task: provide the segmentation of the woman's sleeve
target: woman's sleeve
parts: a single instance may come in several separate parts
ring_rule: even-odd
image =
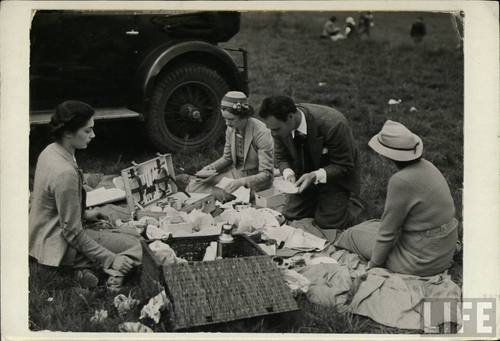
[[[272,184],[274,168],[274,163],[273,159],[274,153],[274,144],[272,136],[269,130],[266,129],[256,134],[253,140],[257,150],[258,158],[258,173],[254,175],[248,176],[243,178],[247,187],[254,188],[264,188],[268,187]]]
[[[387,194],[384,212],[381,219],[380,226],[376,239],[372,253],[371,262],[374,266],[383,266],[387,257],[391,250],[398,234],[405,220],[410,209],[410,200],[411,193],[409,185],[407,182],[397,177],[393,176],[389,181]]]
[[[232,164],[231,145],[231,134],[232,130],[229,128],[226,129],[225,140],[225,144],[223,152],[223,155],[217,160],[211,163],[210,166],[211,166],[218,171],[220,171],[226,168]]]
[[[79,180],[78,175],[71,171],[67,171],[58,176],[54,185],[54,190],[56,205],[58,212],[60,224],[62,228],[62,236],[70,245],[93,261],[99,264],[104,268],[110,268],[115,256],[115,254],[104,247],[88,236],[85,232],[82,225],[81,208],[79,189]]]

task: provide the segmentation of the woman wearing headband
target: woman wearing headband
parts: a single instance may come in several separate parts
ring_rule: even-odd
[[[69,266],[75,269],[75,278],[84,287],[95,287],[99,280],[92,270],[97,266],[109,274],[108,287],[116,289],[120,286],[124,275],[131,271],[135,266],[141,263],[142,252],[138,238],[115,229],[105,230],[96,230],[84,228],[87,222],[94,222],[107,217],[95,210],[86,210],[86,195],[83,186],[83,175],[76,162],[75,151],[86,148],[95,135],[93,130],[94,122],[94,109],[86,103],[75,101],[66,101],[59,105],[51,119],[50,126],[55,142],[47,146],[39,155],[36,167],[29,217],[29,254],[41,264],[54,267]]]
[[[394,272],[422,276],[428,276],[440,273],[450,267],[458,238],[454,204],[448,184],[440,171],[430,162],[422,158],[423,147],[422,140],[400,123],[388,120],[384,125],[381,131],[369,141],[369,146],[377,153],[393,161],[399,170],[389,180],[384,212],[380,220],[371,220],[352,227],[345,231],[336,242],[335,246],[351,250],[369,261],[368,267],[384,267]]]
[[[225,146],[222,157],[203,168],[198,174],[211,172],[216,175],[211,177],[210,181],[200,180],[191,181],[186,190],[193,192],[209,192],[212,186],[216,184],[224,177],[234,179],[223,188],[230,193],[242,186],[250,188],[256,191],[260,191],[271,187],[273,180],[273,153],[274,149],[273,140],[270,132],[262,122],[252,117],[253,111],[245,94],[238,91],[229,91],[221,101],[221,113],[227,125]]]

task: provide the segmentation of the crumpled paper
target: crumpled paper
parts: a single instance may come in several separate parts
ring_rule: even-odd
[[[155,217],[144,216],[138,220],[138,223],[144,225],[144,226],[151,225],[159,226],[160,225],[158,219],[154,218]]]
[[[280,226],[281,225],[286,221],[286,219],[283,214],[273,209],[269,208],[260,208],[256,210],[259,214],[262,213],[268,213],[274,217]]]
[[[132,309],[136,307],[139,303],[139,300],[135,299],[134,300],[129,293],[128,297],[122,294],[118,294],[114,299],[113,303],[117,310],[119,315],[122,316],[126,314]]]
[[[95,311],[94,315],[90,318],[90,322],[93,323],[98,323],[102,322],[106,319],[108,318],[108,314],[107,310],[100,309]]]
[[[159,321],[161,316],[161,311],[163,311],[170,306],[170,302],[166,295],[165,290],[162,290],[159,294],[151,298],[147,304],[142,308],[141,313],[139,319],[149,318],[153,320],[156,324],[160,322]]]
[[[221,219],[229,224],[234,224],[237,226],[236,233],[252,233],[256,231],[260,231],[267,227],[279,227],[280,225],[274,214],[267,210],[257,209],[250,207],[237,212],[237,211],[233,209],[227,209],[220,215],[220,219]]]
[[[170,233],[165,231],[154,225],[147,225],[146,230],[146,235],[148,239],[152,240],[157,239],[161,239],[168,238],[170,234]]]
[[[293,270],[281,269],[281,272],[286,284],[292,292],[292,296],[296,296],[302,293],[307,293],[309,289],[310,284],[311,284],[310,280],[305,277],[297,272]]]
[[[153,331],[152,329],[147,326],[146,326],[139,322],[122,322],[118,327],[119,331],[122,332],[126,332],[147,333],[152,333]]]
[[[197,232],[205,228],[215,225],[215,222],[213,217],[209,214],[205,213],[198,209],[195,209],[188,214],[188,218],[189,220],[193,225],[193,232]]]
[[[266,226],[263,229],[262,239],[272,239],[276,240],[279,246],[284,241],[284,247],[292,249],[298,249],[306,251],[313,250],[320,250],[324,249],[327,242],[327,240],[315,236],[301,229],[297,229],[287,225],[275,227]]]
[[[161,264],[166,265],[171,264],[186,263],[187,260],[177,257],[174,250],[167,244],[161,241],[157,240],[149,244],[149,247],[153,252],[158,259]]]

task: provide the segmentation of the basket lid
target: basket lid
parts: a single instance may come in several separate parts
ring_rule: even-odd
[[[123,180],[126,194],[127,203],[131,212],[133,212],[136,206],[145,207],[153,203],[165,198],[169,195],[177,192],[177,188],[174,182],[175,176],[171,154],[158,154],[158,157],[151,159],[139,164],[133,163],[131,167],[126,168],[121,171],[121,175]]]
[[[292,311],[299,309],[279,270],[269,256],[251,256],[239,258],[226,258],[221,260],[168,265],[164,266],[164,277],[168,292],[174,308],[172,319],[173,325],[176,330],[211,324]]]

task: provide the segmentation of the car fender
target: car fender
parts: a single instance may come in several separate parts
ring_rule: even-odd
[[[183,55],[191,53],[201,53],[216,59],[223,65],[225,69],[230,71],[230,76],[240,84],[242,81],[237,66],[229,53],[218,47],[209,43],[202,41],[183,41],[181,42],[167,43],[160,46],[149,53],[139,67],[137,72],[135,84],[142,95],[142,99],[147,99],[153,87],[155,79],[167,65]]]

